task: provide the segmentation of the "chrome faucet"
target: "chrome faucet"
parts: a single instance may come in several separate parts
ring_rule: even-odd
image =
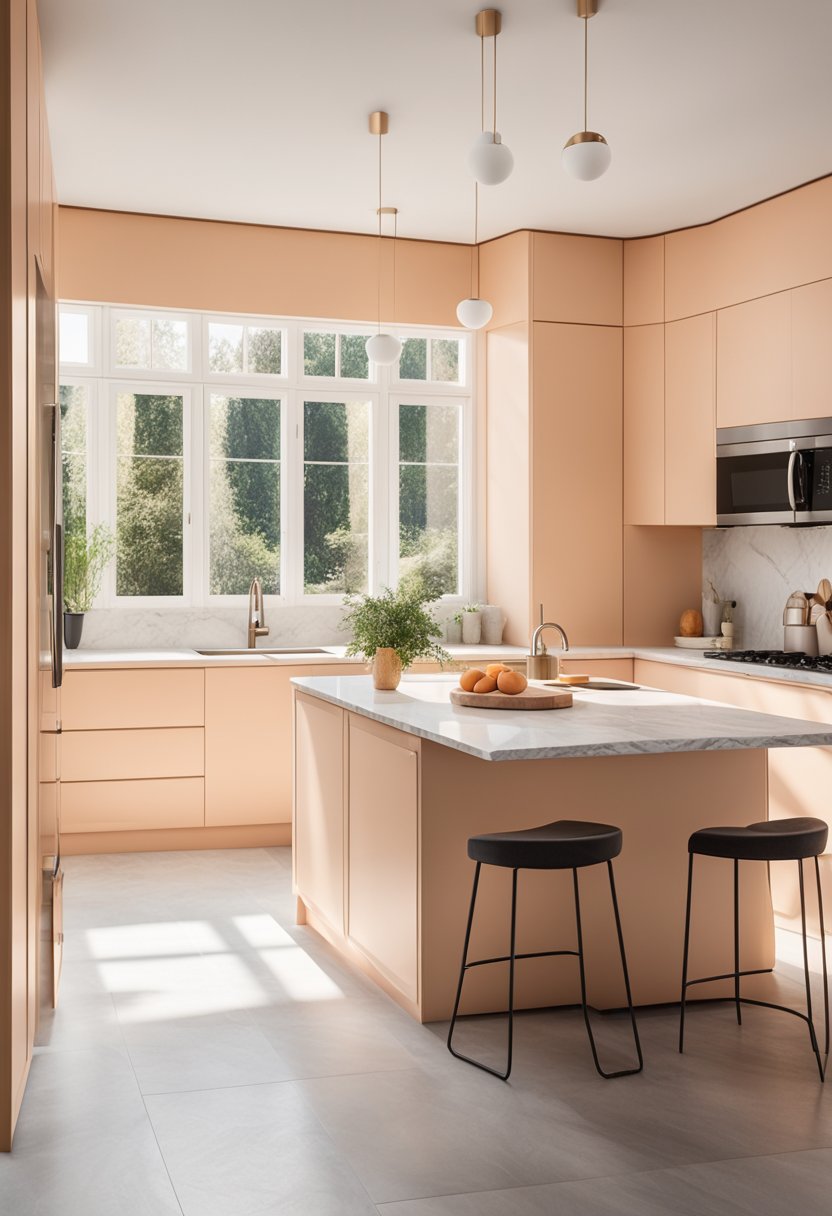
[[[267,636],[270,632],[269,628],[265,623],[264,600],[261,579],[255,576],[250,584],[248,610],[248,639],[247,644],[249,649],[256,649],[256,638],[262,636]]]

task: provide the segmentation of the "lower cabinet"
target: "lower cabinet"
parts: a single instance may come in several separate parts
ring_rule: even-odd
[[[670,691],[726,703],[766,713],[823,723],[832,723],[832,690],[733,675],[637,659],[635,663],[635,678],[640,683]],[[832,808],[829,804],[829,791],[832,787],[832,748],[784,748],[770,750],[768,754],[769,817],[773,819],[807,816],[825,819],[830,827],[830,853],[820,859],[824,904],[832,909]],[[772,896],[778,925],[799,931],[800,919],[799,888],[796,863],[777,863],[771,867]],[[806,867],[808,885],[807,914],[811,932],[818,934],[818,919],[815,911],[814,878]],[[709,826],[707,804],[703,804],[703,826]],[[827,932],[832,928],[832,917],[827,913]]]
[[[298,800],[293,836],[293,856],[295,887],[308,907],[319,913],[340,936],[345,931],[344,882],[345,851],[344,828],[343,740],[345,713],[338,707],[297,693],[295,727],[295,760],[298,775],[296,785]]]
[[[286,781],[282,766],[282,736],[291,735],[290,707],[281,700],[281,688],[286,682],[280,668],[266,667],[253,669],[227,667],[206,670],[205,675],[205,826],[220,826],[288,822],[291,818],[291,807],[286,798]]]
[[[62,784],[61,797],[61,823],[63,832],[73,833],[182,828],[202,828],[204,820],[204,781],[202,777],[165,779],[80,781]]]

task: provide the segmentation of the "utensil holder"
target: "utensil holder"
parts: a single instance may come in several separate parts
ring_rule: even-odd
[[[808,625],[785,625],[784,630],[784,651],[789,652],[802,652],[811,657],[818,656],[818,633],[815,626]]]

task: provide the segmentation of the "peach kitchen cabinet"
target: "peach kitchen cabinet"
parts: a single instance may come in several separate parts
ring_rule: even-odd
[[[340,707],[296,693],[295,698],[296,713],[294,735],[297,803],[293,825],[293,877],[295,890],[302,893],[307,911],[322,918],[339,935],[344,935],[346,922],[345,905],[346,811],[343,757],[346,716]]]
[[[720,310],[717,315],[717,426],[722,428],[788,420],[791,416],[792,291],[784,291]]]
[[[204,823],[204,674],[201,668],[67,671],[62,689],[61,794],[61,825],[63,833],[107,832],[170,828],[201,828]]]
[[[661,525],[665,523],[665,326],[661,323],[624,328],[623,366],[624,454],[624,523],[635,525]]]
[[[331,665],[322,668],[292,667],[272,664],[254,667],[218,667],[205,670],[205,827],[292,823],[292,677],[317,673],[336,676],[362,674],[363,669],[355,664]]]
[[[716,318],[712,312],[666,324],[665,330],[665,523],[671,525],[716,525],[715,379],[716,359]]]
[[[831,413],[829,392],[832,381],[832,278],[795,289],[792,293],[792,391],[791,414],[796,419],[828,417]]]
[[[647,685],[768,713],[822,723],[832,722],[832,689],[738,675],[636,659],[634,668],[636,681]],[[785,748],[768,751],[768,812],[771,819],[808,816],[825,818],[832,830],[832,811],[828,806],[828,792],[832,785],[832,748]],[[795,866],[779,864],[771,868],[772,894],[777,925],[799,932],[799,890]],[[824,904],[827,909],[826,931],[832,929],[828,910],[832,904],[832,856],[826,854],[820,860]],[[810,931],[817,936],[819,928],[810,878],[807,912]],[[706,804],[703,808],[703,827],[709,814]]]

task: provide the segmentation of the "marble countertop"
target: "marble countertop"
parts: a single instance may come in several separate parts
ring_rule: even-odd
[[[227,654],[207,655],[193,649],[127,649],[111,650],[79,649],[64,652],[64,665],[67,670],[114,669],[141,667],[184,667],[247,666],[273,663],[284,666],[314,666],[348,662],[360,667],[366,662],[358,657],[346,658],[344,646],[327,646],[304,651],[300,646],[288,654],[270,655],[263,650]],[[488,659],[524,659],[526,652],[523,647],[447,645],[445,649],[450,653],[455,662],[476,662]],[[325,653],[313,653],[318,648]],[[583,651],[581,657],[589,657]]]
[[[832,745],[832,727],[740,709],[718,703],[647,688],[629,691],[582,691],[573,687],[574,703],[570,709],[539,711],[510,711],[455,707],[449,701],[449,691],[458,684],[455,675],[414,675],[404,677],[396,692],[375,691],[370,677],[296,677],[292,683],[304,692],[400,730],[486,760],[522,760],[655,754],[692,751]]]

